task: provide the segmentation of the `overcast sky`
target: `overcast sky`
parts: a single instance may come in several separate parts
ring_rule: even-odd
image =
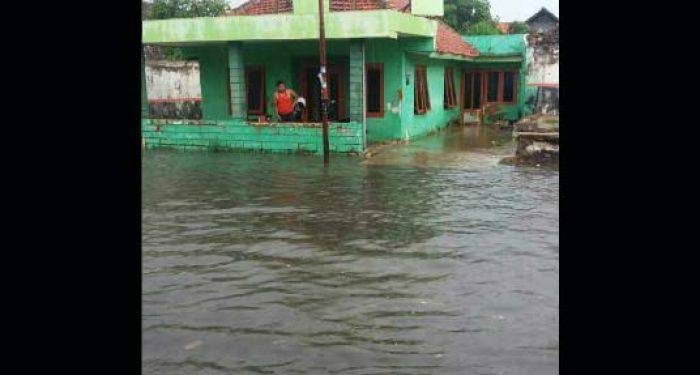
[[[545,7],[557,16],[559,16],[559,0],[490,0],[492,13],[493,17],[498,16],[501,21],[524,21],[539,10],[541,7]],[[228,0],[232,7],[240,4],[247,0]]]
[[[492,16],[499,16],[501,21],[524,21],[537,12],[540,8],[545,7],[551,12],[558,17],[559,15],[559,0],[490,0]]]

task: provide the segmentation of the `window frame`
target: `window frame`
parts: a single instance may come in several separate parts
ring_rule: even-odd
[[[454,67],[445,67],[444,74],[445,87],[444,88],[444,109],[454,109],[458,104],[457,97],[455,89],[454,76]]]
[[[246,104],[246,113],[249,115],[265,115],[266,104],[265,69],[264,65],[246,65],[244,68],[245,92]],[[260,88],[261,86],[260,95],[260,107],[256,108],[251,108],[248,100],[249,94],[249,71],[260,71]]]
[[[365,76],[368,77],[368,73],[370,69],[375,69],[379,71],[379,90],[380,108],[379,112],[370,111],[368,101],[365,101],[365,105],[366,117],[371,118],[383,118],[385,114],[384,84],[384,63],[366,63],[365,70]],[[369,89],[369,84],[365,93],[366,96]]]
[[[474,94],[478,89],[480,93],[480,105],[497,104],[506,104],[515,105],[518,101],[518,87],[519,71],[512,69],[505,69],[501,70],[493,69],[487,70],[463,70],[463,85],[470,84],[472,85],[471,98],[471,108],[463,108],[466,104],[466,98],[464,98],[464,88],[462,91],[462,108],[465,110],[470,110],[481,109],[474,107]],[[489,84],[488,81],[488,75],[491,73],[498,73],[497,93],[497,97],[495,101],[489,100],[488,95]],[[508,101],[504,101],[505,79],[505,73],[513,73],[513,85],[512,100]],[[481,77],[480,87],[474,87],[474,82],[476,75],[480,75]],[[467,83],[466,78],[471,72],[471,82]]]
[[[427,65],[415,65],[414,70],[414,115],[424,115],[431,110],[430,95],[427,76]],[[422,97],[423,105],[420,105],[421,97],[422,93],[425,97]],[[419,79],[423,83],[419,86]]]

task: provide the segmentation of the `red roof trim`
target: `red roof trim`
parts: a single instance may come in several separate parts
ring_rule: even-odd
[[[460,34],[450,27],[439,20],[437,34],[435,38],[436,42],[436,52],[446,54],[450,54],[468,57],[474,57],[479,55],[478,50],[463,40]]]

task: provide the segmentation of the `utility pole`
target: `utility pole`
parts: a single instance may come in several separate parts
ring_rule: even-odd
[[[325,28],[324,21],[324,0],[318,0],[319,14],[319,37],[320,72],[318,76],[321,87],[321,109],[323,132],[323,144],[324,166],[328,166],[329,162],[329,146],[328,123],[328,109],[329,99],[328,84],[326,80],[326,72],[327,72]]]

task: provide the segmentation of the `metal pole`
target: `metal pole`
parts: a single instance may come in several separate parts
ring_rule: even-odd
[[[329,101],[328,84],[326,80],[326,63],[326,43],[325,36],[324,13],[324,0],[318,0],[319,12],[319,33],[320,37],[319,42],[320,68],[319,78],[321,86],[321,108],[323,132],[323,144],[324,166],[328,166],[329,162],[329,146],[328,123],[328,105]]]

